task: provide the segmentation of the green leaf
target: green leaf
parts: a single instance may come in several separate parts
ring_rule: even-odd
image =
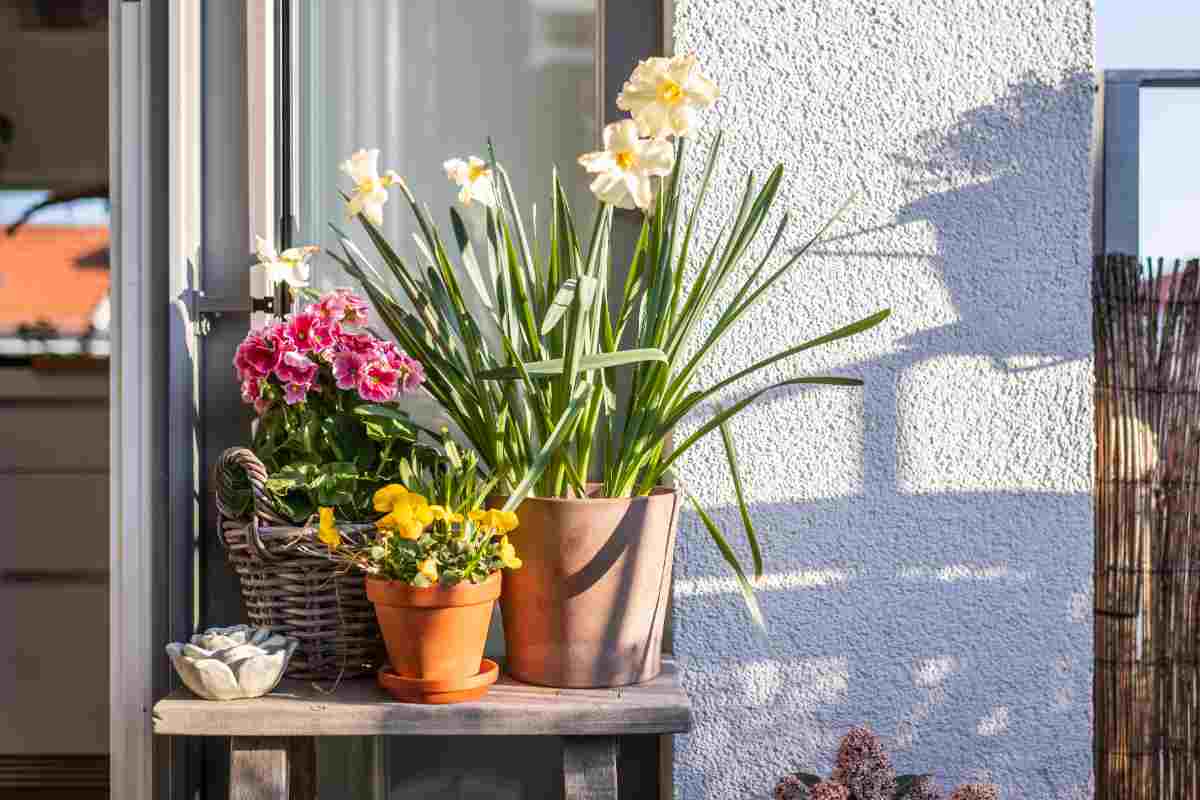
[[[594,277],[585,275],[578,278],[570,278],[565,280],[556,293],[544,317],[540,331],[541,335],[545,336],[556,326],[570,306],[577,290],[581,296],[581,304],[586,305],[591,303],[597,283]]]
[[[588,393],[586,384],[582,384],[577,391],[541,448],[532,460],[521,481],[511,493],[503,508],[507,512],[517,508],[540,478],[562,441],[573,427],[583,409]]]
[[[578,370],[585,371],[607,368],[642,362],[666,362],[667,358],[662,350],[655,348],[642,348],[583,356],[579,361]],[[523,363],[523,368],[531,376],[554,376],[563,374],[564,361],[561,357],[543,361]],[[520,368],[513,366],[508,366],[485,371],[478,376],[485,380],[516,380],[521,378]]]
[[[733,480],[740,515],[753,558],[755,577],[761,578],[763,571],[763,559],[758,539],[745,500],[743,484],[740,476],[735,448],[732,436],[724,419],[719,426],[727,461]]]
[[[752,619],[759,628],[765,630],[765,623],[761,609],[754,594],[753,587],[747,578],[734,552],[712,519],[703,509],[692,495],[688,492],[688,497],[722,556],[734,571],[739,587]]]
[[[822,782],[824,780],[819,776],[811,773],[797,772],[793,776],[799,779],[810,788]]]
[[[358,478],[358,470],[355,464],[346,462],[335,462],[323,465],[319,468],[318,475],[313,484],[317,503],[322,506],[337,506],[353,502],[356,485]]]

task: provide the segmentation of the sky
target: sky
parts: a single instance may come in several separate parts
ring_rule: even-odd
[[[1141,255],[1167,258],[1200,256],[1200,147],[1196,147],[1200,123],[1200,88],[1154,88],[1142,88],[1140,108],[1139,154],[1140,158],[1139,218]],[[1095,0],[1097,66],[1102,69],[1127,68],[1179,68],[1200,69],[1200,0]]]

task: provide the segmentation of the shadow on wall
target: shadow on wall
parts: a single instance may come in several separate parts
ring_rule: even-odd
[[[932,227],[941,276],[955,320],[899,339],[893,351],[846,367],[843,374],[863,376],[860,485],[821,498],[823,465],[797,462],[784,441],[773,442],[758,459],[795,472],[800,490],[820,500],[756,504],[752,512],[765,543],[769,569],[759,593],[770,635],[755,635],[731,580],[694,515],[685,516],[676,566],[675,644],[696,712],[696,729],[679,743],[677,778],[687,798],[768,797],[777,777],[800,768],[829,770],[839,735],[864,720],[886,739],[900,772],[935,771],[948,787],[965,780],[995,780],[1008,800],[1090,797],[1092,501],[1090,495],[1091,362],[1088,267],[1090,197],[1063,187],[1086,186],[1094,88],[1090,74],[1077,74],[1054,86],[1026,76],[994,102],[966,112],[950,127],[929,131],[893,159],[901,195],[922,195],[901,207],[891,225],[839,237],[825,254],[846,262],[875,261],[860,272],[912,269],[912,253],[852,250],[855,237],[887,242],[888,231],[920,222]],[[820,421],[828,395],[778,393],[769,401]],[[736,506],[714,510],[726,532],[740,531]],[[815,434],[845,438],[815,421]]]

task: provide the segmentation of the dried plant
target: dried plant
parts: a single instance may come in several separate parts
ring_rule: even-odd
[[[892,800],[897,788],[896,774],[889,757],[878,737],[866,726],[853,727],[842,739],[831,780],[846,786],[855,800]]]
[[[993,784],[975,783],[960,785],[951,796],[949,800],[999,800],[999,790],[997,786]]]

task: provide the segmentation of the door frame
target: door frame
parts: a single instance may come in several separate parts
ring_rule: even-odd
[[[291,81],[294,62],[255,59],[253,42],[294,41],[269,22],[287,18],[288,0],[248,0],[246,16],[207,9],[201,0],[109,0],[110,94],[109,121],[112,264],[111,469],[109,637],[111,792],[124,800],[221,795],[223,757],[218,748],[153,735],[150,707],[179,684],[161,648],[205,625],[227,622],[241,603],[214,538],[206,467],[223,448],[244,438],[247,428],[227,356],[244,333],[249,294],[250,243],[257,226],[276,220],[272,232],[286,241],[296,176],[283,146],[295,129],[294,106],[278,100]],[[638,59],[671,51],[672,0],[597,0],[597,100],[601,125],[616,118],[615,96]],[[670,751],[659,747],[657,762],[669,771],[659,791],[670,796]]]

